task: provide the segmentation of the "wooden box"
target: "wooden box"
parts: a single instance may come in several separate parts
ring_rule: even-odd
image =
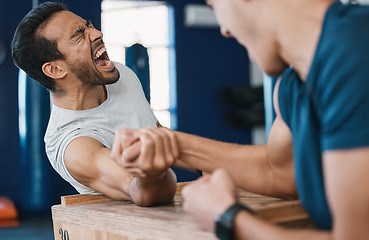
[[[150,239],[165,240],[163,239],[184,240],[203,240],[201,239],[213,240],[217,239],[214,234],[200,230],[191,217],[182,210],[181,188],[187,183],[178,183],[177,193],[173,203],[168,205],[153,207],[139,207],[130,202],[115,201],[103,195],[75,195],[62,197],[62,203],[52,207],[52,214],[55,239],[68,240],[127,240]],[[303,208],[300,205],[298,201],[286,201],[240,191],[240,202],[246,204],[257,213],[257,215],[266,220],[274,223],[291,227],[312,227],[312,224]]]

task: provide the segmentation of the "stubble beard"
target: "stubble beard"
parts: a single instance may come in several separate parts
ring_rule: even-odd
[[[112,84],[118,81],[120,74],[116,67],[108,74],[112,76],[106,77],[94,67],[91,67],[88,63],[84,62],[84,63],[68,64],[71,70],[80,80],[83,84],[88,85],[96,86],[99,85],[107,85]]]

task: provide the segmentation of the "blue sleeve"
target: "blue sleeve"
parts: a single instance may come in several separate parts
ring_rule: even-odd
[[[364,147],[369,146],[369,29],[367,21],[362,21],[350,26],[343,22],[338,24],[329,32],[330,38],[319,48],[319,53],[321,57],[319,61],[321,80],[317,88],[317,93],[319,100],[319,111],[321,118],[322,151]]]

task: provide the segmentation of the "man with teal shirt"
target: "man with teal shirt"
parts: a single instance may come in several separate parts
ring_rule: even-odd
[[[268,143],[264,146],[246,146],[219,142],[174,131],[180,158],[176,161],[212,174],[204,177],[183,189],[184,210],[191,214],[203,229],[215,232],[220,239],[356,239],[369,239],[369,189],[365,187],[369,177],[369,7],[352,4],[345,4],[332,0],[207,0],[208,5],[212,7],[225,37],[233,37],[248,50],[249,58],[270,76],[279,76],[273,95],[276,118],[269,134]],[[255,216],[237,202],[236,187],[261,194],[291,199],[298,198],[315,224],[316,229],[292,230],[272,225]],[[134,164],[141,169],[145,160],[141,156],[146,156],[152,146],[133,152],[136,138],[132,138],[131,143],[117,144],[126,156],[125,160]],[[168,141],[171,136],[160,129],[149,129],[152,134]],[[127,130],[123,137],[127,139],[136,132]],[[165,146],[164,141],[157,141],[155,147]],[[113,147],[113,154],[119,155],[118,147]],[[173,148],[163,147],[169,153]]]

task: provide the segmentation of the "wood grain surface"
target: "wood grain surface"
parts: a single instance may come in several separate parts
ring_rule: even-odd
[[[186,214],[182,209],[182,205],[181,188],[188,183],[178,183],[177,193],[172,203],[163,206],[147,207],[141,207],[137,206],[131,202],[115,201],[103,195],[75,195],[62,197],[62,204],[53,206],[52,212],[55,240],[59,239],[64,240],[79,240],[86,239],[90,240],[119,239],[125,240],[148,239],[200,240],[205,239],[217,239],[214,234],[200,230],[190,215]],[[268,197],[250,193],[243,191],[239,191],[239,201],[245,204],[255,211],[258,216],[268,221],[278,224],[290,227],[313,227],[313,226],[306,213],[297,200],[295,201],[284,201],[280,199]]]

